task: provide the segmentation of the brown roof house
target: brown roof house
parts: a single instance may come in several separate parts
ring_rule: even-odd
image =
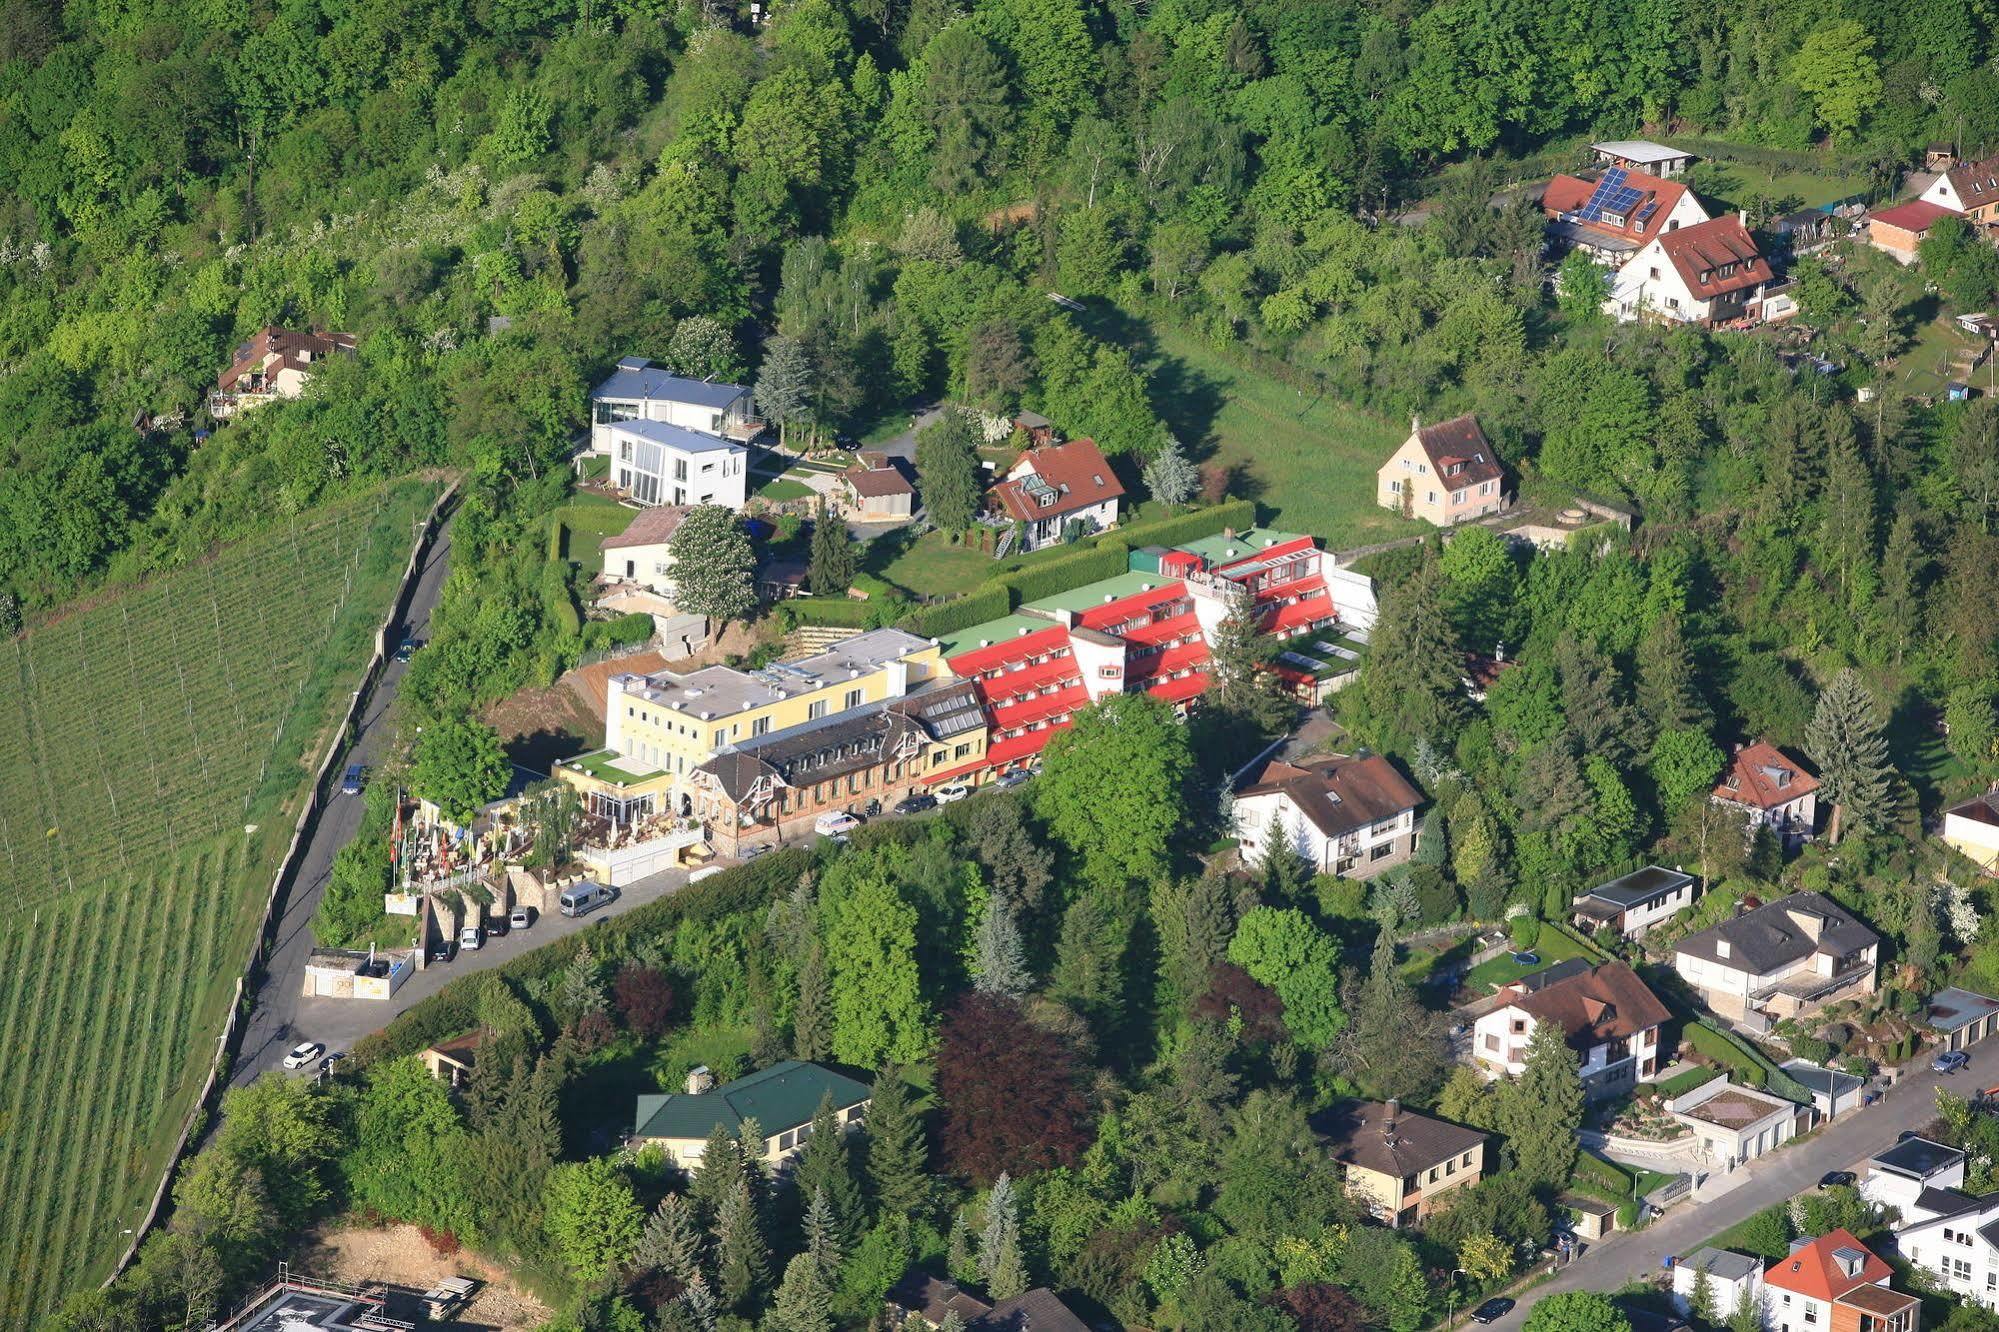
[[[1919,246],[1934,225],[1944,218],[1961,216],[1952,209],[1922,198],[1869,213],[1867,239],[1872,247],[1890,255],[1906,266],[1917,263]]]
[[[1817,892],[1801,892],[1754,908],[1716,926],[1685,937],[1675,945],[1674,966],[1712,1012],[1763,1031],[1774,1021],[1814,1012],[1831,1002],[1874,993],[1877,978],[1878,936],[1837,903]]]
[[[1048,447],[1026,449],[989,493],[993,510],[1020,525],[1020,551],[1032,550],[1063,541],[1071,523],[1077,523],[1085,533],[1115,526],[1124,490],[1098,446],[1087,438]]]
[[[216,387],[209,399],[210,414],[220,421],[241,411],[277,399],[295,399],[300,396],[316,365],[337,354],[353,354],[358,346],[355,334],[290,330],[267,326],[235,349],[231,364],[217,375]]]
[[[1761,739],[1737,748],[1710,798],[1716,803],[1745,812],[1750,829],[1766,826],[1788,847],[1809,839],[1815,830],[1817,778],[1769,742]]]
[[[462,1086],[471,1077],[483,1036],[481,1031],[473,1030],[439,1042],[420,1052],[419,1057],[432,1076],[455,1088]]]
[[[1377,504],[1444,528],[1500,511],[1505,505],[1503,471],[1498,453],[1484,435],[1475,416],[1468,414],[1427,427],[1412,417],[1410,434],[1377,472]]]
[[[639,510],[623,532],[606,538],[601,544],[604,578],[607,582],[635,585],[672,601],[675,589],[671,574],[670,542],[690,510],[687,506],[661,505]]]
[[[1376,1218],[1394,1227],[1419,1223],[1454,1190],[1477,1182],[1482,1176],[1487,1135],[1466,1127],[1404,1109],[1393,1099],[1386,1102],[1353,1102],[1337,1106],[1314,1119],[1314,1128],[1326,1138],[1335,1160],[1341,1164],[1349,1190],[1364,1200]]]
[[[1424,797],[1382,756],[1359,758],[1319,758],[1298,765],[1274,759],[1266,764],[1253,781],[1237,793],[1233,805],[1234,827],[1243,860],[1261,864],[1271,852],[1272,831],[1316,872],[1363,879],[1409,860],[1417,845],[1416,811]]]
[[[1551,239],[1564,248],[1582,249],[1605,266],[1617,266],[1658,236],[1708,220],[1695,194],[1682,183],[1623,166],[1611,166],[1585,175],[1556,175],[1543,190],[1541,201]]]
[[[906,519],[912,516],[916,489],[894,461],[879,451],[861,451],[854,464],[841,474],[839,482],[843,506],[849,515],[861,521],[878,522]]]
[[[1559,1026],[1576,1055],[1586,1095],[1593,1099],[1627,1092],[1638,1082],[1651,1079],[1658,1070],[1658,1027],[1670,1017],[1666,1007],[1625,963],[1613,961],[1593,966],[1575,958],[1522,978],[1500,991],[1501,1004],[1474,1022],[1473,1051],[1475,1062],[1492,1077],[1517,1076],[1524,1071],[1528,1045],[1539,1023],[1551,1022]]]
[[[1695,223],[1655,237],[1617,268],[1605,310],[1624,322],[1647,318],[1706,324],[1722,323],[1744,317],[1760,302],[1763,288],[1775,275],[1741,219],[1733,216]]]
[[[1972,222],[1982,224],[1999,222],[1999,153],[1976,161],[1956,164],[1937,177],[1920,196],[1920,201],[1934,204],[1964,216]]]
[[[1958,803],[1945,811],[1940,834],[1941,840],[1949,847],[1970,859],[1988,874],[1999,874],[1999,790],[1989,792]]]

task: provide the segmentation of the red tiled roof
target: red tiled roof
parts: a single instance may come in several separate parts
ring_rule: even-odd
[[[1562,1028],[1572,1046],[1582,1049],[1611,1040],[1628,1037],[1667,1021],[1671,1014],[1626,964],[1614,960],[1553,983],[1513,1001],[1513,1005],[1540,1019],[1555,1022]]]
[[[690,510],[687,506],[663,505],[640,510],[624,532],[607,538],[601,543],[601,549],[614,549],[665,543],[671,539]]]
[[[1630,169],[1626,174],[1626,185],[1642,193],[1622,227],[1605,220],[1575,222],[1576,226],[1586,231],[1633,242],[1637,247],[1647,243],[1658,234],[1686,190],[1685,184]],[[1561,173],[1552,178],[1542,194],[1542,208],[1551,218],[1570,213],[1583,207],[1596,191],[1597,181]],[[1635,220],[1648,202],[1657,204],[1641,225]]]
[[[1196,615],[1190,611],[1182,614],[1161,619],[1119,635],[1128,643],[1136,647],[1152,646],[1173,638],[1192,634],[1200,638],[1202,632]]]
[[[1835,1300],[1858,1286],[1880,1284],[1892,1276],[1891,1268],[1848,1231],[1842,1228],[1829,1232],[1774,1263],[1765,1271],[1765,1284],[1820,1300]],[[1840,1248],[1864,1256],[1857,1272],[1849,1276],[1834,1256]]]
[[[1418,425],[1413,432],[1441,483],[1452,489],[1499,479],[1502,471],[1496,451],[1484,435],[1474,415],[1465,414],[1447,421],[1427,426]],[[1460,469],[1453,473],[1450,468],[1454,466]]]
[[[1080,673],[1072,655],[1048,660],[1017,671],[1007,671],[993,677],[976,677],[976,684],[981,698],[988,703],[999,705],[1031,692],[1035,692],[1052,683],[1063,681],[1080,682]]]
[[[1238,799],[1265,794],[1283,794],[1328,837],[1337,837],[1418,807],[1423,797],[1384,757],[1376,757],[1319,759],[1298,766],[1276,759],[1266,764],[1253,783],[1241,790]]]
[[[1253,563],[1264,564],[1289,555],[1300,554],[1318,549],[1316,538],[1306,535],[1270,546],[1253,549],[1239,557],[1215,566],[1214,572],[1221,576],[1230,576],[1230,571],[1240,566]]]
[[[1025,657],[1041,655],[1057,645],[1067,647],[1068,635],[1066,626],[1051,622],[1046,628],[1036,629],[1029,633],[999,640],[986,645],[967,649],[950,658],[948,662],[953,672],[961,676],[974,676],[992,668]]]
[[[1915,200],[1876,211],[1869,215],[1870,222],[1879,222],[1904,231],[1919,235],[1925,233],[1936,221],[1946,217],[1962,217],[1957,211],[1925,200]]]
[[[1196,672],[1176,679],[1165,680],[1149,685],[1146,692],[1170,702],[1181,702],[1196,697],[1205,691],[1209,683],[1209,676],[1204,672]]]
[[[267,379],[284,368],[308,369],[313,361],[325,359],[337,351],[352,352],[358,345],[354,334],[288,330],[268,325],[235,349],[232,364],[217,376],[217,388],[224,392],[232,391],[245,376],[262,375]]]
[[[1322,594],[1282,606],[1264,628],[1265,632],[1275,633],[1312,625],[1336,617],[1336,610],[1330,598]]]
[[[1769,810],[1818,789],[1819,781],[1796,762],[1788,758],[1767,741],[1759,740],[1736,751],[1713,794],[1718,800]],[[1791,773],[1789,781],[1780,786],[1772,771]]]
[[[1017,736],[993,740],[988,746],[986,758],[988,766],[998,767],[1039,753],[1054,735],[1067,728],[1067,721]]]
[[[1134,662],[1128,670],[1127,678],[1134,681],[1153,679],[1188,667],[1206,664],[1210,658],[1210,651],[1205,641],[1197,640],[1163,650],[1154,656]]]
[[[1045,508],[1029,497],[1025,488],[1026,477],[1003,481],[993,487],[992,494],[1004,510],[1015,519],[1028,522],[1047,519],[1120,497],[1125,493],[1099,448],[1090,439],[1079,439],[1063,444],[1025,451],[1015,466],[1026,462],[1034,473],[1058,492],[1052,503]]]
[[[1076,615],[1075,624],[1081,627],[1110,631],[1118,624],[1144,610],[1183,599],[1185,595],[1185,581],[1176,579],[1153,588],[1088,607]]]
[[[1659,238],[1660,246],[1695,298],[1705,300],[1772,281],[1773,273],[1739,218],[1728,216],[1672,231]],[[1725,276],[1721,271],[1724,267],[1733,267]]]
[[[1078,681],[1049,694],[1045,694],[990,708],[992,730],[1008,730],[1066,717],[1077,709],[1086,706],[1090,700],[1086,688]]]

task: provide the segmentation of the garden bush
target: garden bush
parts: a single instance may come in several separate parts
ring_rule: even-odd
[[[1684,1071],[1657,1084],[1657,1092],[1662,1098],[1671,1099],[1695,1090],[1722,1074],[1721,1070],[1706,1066],[1699,1066]]]
[[[1150,546],[1173,546],[1217,534],[1228,528],[1243,530],[1253,527],[1256,520],[1256,506],[1252,500],[1238,499],[1176,515],[1119,527],[1106,541],[1113,539],[1132,550]]]
[[[1014,605],[1058,594],[1127,572],[1129,549],[1121,540],[1106,539],[1091,547],[1021,568],[991,581],[1011,590]]]
[[[1005,616],[1012,609],[1011,590],[996,582],[989,582],[960,597],[920,608],[903,618],[900,628],[922,637],[937,637]]]
[[[1683,1033],[1684,1039],[1695,1051],[1732,1072],[1743,1085],[1762,1088],[1768,1079],[1762,1063],[1733,1039],[1707,1022],[1703,1020],[1686,1025]]]

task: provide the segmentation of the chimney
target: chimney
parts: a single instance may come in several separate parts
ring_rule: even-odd
[[[1386,1101],[1383,1119],[1383,1131],[1385,1136],[1392,1136],[1399,1118],[1399,1098],[1390,1098]]]
[[[699,1095],[712,1091],[717,1082],[711,1070],[705,1065],[698,1065],[688,1072],[685,1084],[687,1095]]]
[[[1746,230],[1749,226],[1746,209],[1738,209],[1738,221]]]
[[[1417,433],[1420,429],[1420,418],[1419,414],[1412,412],[1411,419],[1411,435]]]

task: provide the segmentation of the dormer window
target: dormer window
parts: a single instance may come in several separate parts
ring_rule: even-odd
[[[1052,507],[1056,496],[1051,492],[1044,492],[1038,498],[1039,507],[1045,508]]]

